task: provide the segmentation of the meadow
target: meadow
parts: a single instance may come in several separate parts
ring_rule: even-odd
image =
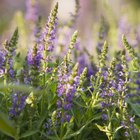
[[[75,11],[71,15],[67,23],[60,24],[58,16],[59,2],[55,3],[46,22],[39,14],[37,9],[38,5],[36,0],[27,0],[26,16],[24,17],[22,12],[18,11],[10,24],[11,29],[7,28],[6,32],[10,37],[6,40],[1,38],[2,41],[0,49],[0,140],[140,140],[140,54],[140,41],[139,26],[137,26],[135,31],[131,30],[132,26],[122,18],[118,27],[108,23],[106,18],[102,16],[100,21],[93,32],[97,35],[95,39],[88,35],[89,40],[83,40],[80,34],[85,34],[75,28],[80,8],[80,0],[75,0]],[[120,35],[114,37],[113,34],[116,29]],[[131,37],[126,33],[132,32]],[[93,42],[91,46],[89,41]]]

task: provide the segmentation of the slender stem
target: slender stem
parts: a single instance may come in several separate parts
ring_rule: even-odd
[[[18,119],[17,124],[16,133],[15,140],[19,140],[20,138],[19,139],[20,129],[19,121]]]

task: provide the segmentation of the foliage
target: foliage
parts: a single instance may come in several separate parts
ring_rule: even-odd
[[[139,98],[140,90],[140,63],[139,54],[129,43],[124,34],[122,40],[125,50],[114,51],[113,58],[110,55],[108,42],[103,40],[107,37],[109,28],[101,23],[99,40],[100,48],[97,44],[96,62],[93,61],[93,58],[87,50],[77,49],[78,32],[76,30],[72,36],[66,51],[63,47],[67,47],[63,44],[59,42],[59,38],[60,34],[56,32],[57,26],[61,28],[63,27],[57,25],[58,2],[57,2],[48,19],[46,25],[43,30],[40,25],[41,19],[37,20],[35,14],[32,10],[37,11],[33,5],[30,15],[25,21],[33,20],[30,24],[33,27],[27,38],[31,36],[33,37],[32,47],[29,48],[25,58],[16,50],[20,43],[19,37],[21,29],[16,29],[10,40],[3,43],[3,48],[0,52],[0,118],[0,139],[5,140],[9,139],[20,140],[42,140],[46,139],[51,140],[109,140],[122,140],[126,139],[131,140],[140,140],[140,122],[139,124],[140,116]],[[76,0],[76,9],[68,28],[72,29],[78,16],[79,5],[79,1]],[[62,50],[62,57],[59,57],[56,53],[56,49],[57,47]],[[88,55],[88,60],[83,56],[86,52]],[[68,38],[63,39],[68,40]]]

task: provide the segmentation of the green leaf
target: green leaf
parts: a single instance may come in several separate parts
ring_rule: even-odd
[[[105,126],[103,126],[96,124],[96,125],[100,131],[104,132],[109,133],[109,132]]]
[[[40,115],[40,121],[39,119],[37,125],[38,127],[39,130],[42,125],[44,120],[47,118],[48,112],[45,112],[41,117]]]
[[[135,118],[135,123],[138,128],[139,126],[139,131],[140,129],[140,118]]]
[[[57,100],[57,98],[52,98],[54,99],[48,100],[48,110],[50,110],[50,109],[54,104],[55,106],[55,104]]]
[[[14,138],[16,134],[16,131],[12,123],[5,114],[4,114],[0,112],[0,131],[9,136],[13,137]]]
[[[124,126],[120,126],[117,128],[116,129],[113,135],[113,139],[115,139],[119,138],[119,133],[118,135],[119,129],[120,131],[123,127]]]
[[[33,92],[35,96],[36,95],[39,95],[44,92],[44,90],[39,90],[30,86],[29,86],[22,84],[18,85],[14,84],[16,85],[12,84],[7,84],[6,86],[2,83],[0,83],[0,91],[2,91],[8,88],[18,91],[23,91],[21,92],[29,93]],[[38,94],[39,92],[40,94]]]
[[[64,136],[63,140],[64,139],[70,139],[72,137],[79,135],[83,130],[86,126],[85,124],[84,126],[83,126],[77,131],[76,132],[71,134],[67,136]]]
[[[47,140],[60,140],[60,138],[55,136],[49,136],[45,133],[44,132],[40,132],[42,136],[46,137]]]
[[[136,116],[137,114],[140,118],[140,106],[137,104],[130,104],[131,107],[135,114]]]
[[[51,86],[51,92],[54,93],[56,92],[57,88],[57,83],[53,83]]]
[[[88,108],[86,105],[79,101],[77,102],[75,99],[73,102],[80,107],[87,108]]]
[[[69,138],[79,135],[90,123],[94,120],[98,118],[94,118],[89,121],[84,125],[77,131],[71,134],[67,135],[64,136],[63,139],[71,139]]]
[[[28,131],[21,135],[20,138],[25,138],[33,135],[39,132],[38,130],[30,130],[32,131]]]
[[[137,104],[132,103],[130,100],[127,100],[127,102],[130,106],[133,111],[134,111],[135,115],[138,115],[140,118],[140,106]]]

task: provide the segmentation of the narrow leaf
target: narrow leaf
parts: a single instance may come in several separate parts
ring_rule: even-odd
[[[13,137],[14,138],[16,134],[16,129],[15,131],[14,127],[12,123],[5,114],[1,113],[0,114],[0,131],[9,136]]]
[[[25,138],[35,134],[39,132],[38,130],[30,130],[32,131],[28,131],[23,134],[22,134],[20,138]]]
[[[94,118],[89,121],[84,125],[77,131],[74,133],[67,135],[64,136],[63,139],[71,139],[69,138],[79,135],[90,123],[94,120],[98,118]]]

